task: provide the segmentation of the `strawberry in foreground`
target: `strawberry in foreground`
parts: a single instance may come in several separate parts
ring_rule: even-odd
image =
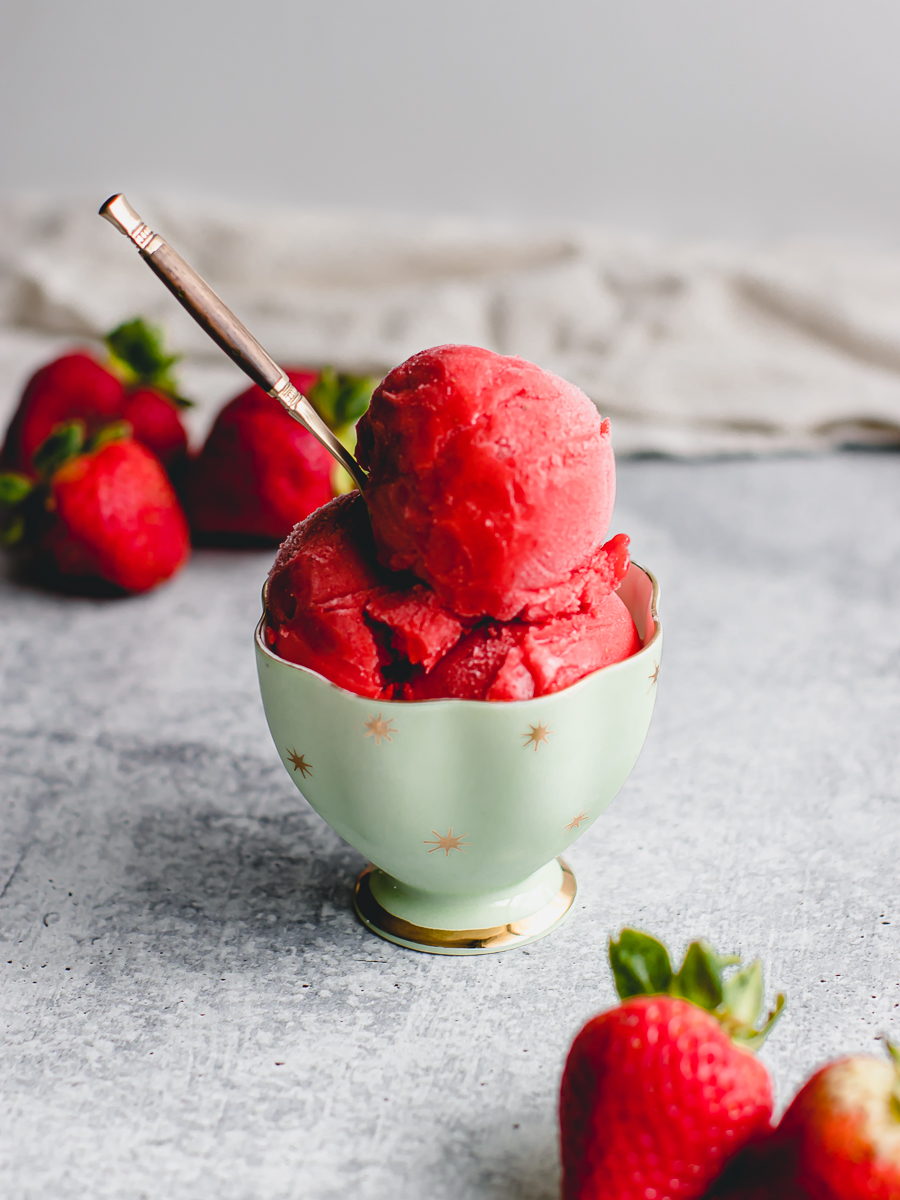
[[[190,552],[186,520],[171,485],[158,459],[142,445],[131,438],[128,425],[109,425],[88,438],[84,422],[74,421],[59,425],[34,455],[32,476],[11,472],[0,474],[0,540],[8,545],[22,544],[33,551],[39,572],[58,586],[79,582],[92,591],[98,581],[127,592],[144,592],[171,577],[182,566]]]
[[[32,466],[33,457],[58,424],[72,420],[82,421],[89,437],[113,421],[126,419],[132,427],[133,437],[153,452],[171,470],[178,470],[186,459],[187,439],[178,410],[189,403],[180,397],[171,371],[177,357],[164,354],[161,332],[138,318],[118,326],[105,338],[111,354],[109,369],[84,351],[66,354],[38,370],[28,383],[7,432],[0,458],[0,467],[34,477]]]
[[[285,539],[295,525],[353,483],[348,479],[345,485],[336,480],[336,464],[326,449],[282,408],[281,403],[254,385],[231,401],[220,411],[200,455],[190,463],[186,487],[186,505],[193,532],[199,541],[218,544],[277,543]],[[305,395],[342,441],[352,450],[356,420],[365,411],[376,380],[339,374],[326,367],[320,374],[297,368],[287,372],[293,384]]]
[[[794,1142],[797,1155],[797,1182],[813,1200],[896,1200],[900,1195],[900,1049],[888,1043],[890,1062],[870,1056],[847,1057],[824,1066],[806,1083],[787,1110],[778,1128],[778,1141]]]
[[[723,968],[740,963],[738,958],[720,956],[704,941],[691,943],[679,972],[673,973],[666,947],[645,933],[626,928],[608,949],[621,1005],[590,1020],[574,1040],[563,1074],[560,1108],[564,1200],[689,1200],[700,1197],[744,1144],[768,1128],[773,1104],[770,1076],[752,1052],[762,1044],[784,1005],[782,995],[761,1029],[755,1028],[763,1000],[762,970],[758,960],[725,979]]]
[[[711,1192],[710,1197],[732,1200],[896,1200],[900,1195],[900,1050],[888,1042],[889,1062],[868,1055],[842,1058],[825,1065],[810,1078],[791,1103],[775,1132],[761,1143],[748,1146]]]

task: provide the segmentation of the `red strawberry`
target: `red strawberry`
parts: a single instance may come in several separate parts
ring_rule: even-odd
[[[768,1127],[772,1110],[772,1089],[768,1072],[752,1053],[769,1031],[783,1004],[783,996],[761,1031],[754,1028],[762,1000],[762,972],[758,960],[726,980],[722,970],[740,959],[718,956],[705,941],[691,943],[679,972],[674,975],[665,946],[647,935],[627,928],[610,947],[610,959],[622,1005],[589,1021],[573,1042],[563,1074],[560,1108],[564,1200],[697,1200],[743,1145]]]
[[[131,426],[133,438],[155,454],[171,474],[176,473],[185,465],[187,453],[187,440],[185,430],[172,399],[157,389],[148,387],[138,387],[127,393],[121,415]]]
[[[192,529],[201,540],[222,543],[281,542],[298,523],[346,487],[335,488],[335,464],[330,454],[271,397],[257,387],[252,387],[228,403],[219,414],[200,455],[189,466],[186,488],[186,501]],[[329,369],[317,374],[300,368],[287,372],[295,386],[308,397],[335,432],[352,446],[353,424],[366,408],[375,380],[338,375]]]
[[[0,456],[1,467],[33,476],[32,457],[58,424],[72,420],[82,420],[89,436],[116,419],[127,419],[134,429],[134,437],[154,452],[168,468],[175,466],[186,457],[186,434],[178,413],[178,406],[188,403],[180,399],[170,372],[176,358],[163,354],[160,333],[137,318],[118,327],[106,339],[112,353],[112,364],[129,383],[128,387],[115,372],[104,367],[86,352],[72,352],[39,369],[27,384],[6,436]]]
[[[889,1044],[891,1063],[871,1056],[848,1057],[825,1065],[804,1085],[786,1112],[778,1128],[776,1140],[796,1148],[798,1184],[812,1200],[897,1200],[900,1195],[900,1050]]]
[[[67,579],[100,580],[118,589],[133,592],[146,591],[174,575],[190,553],[187,523],[169,480],[156,456],[130,437],[127,426],[110,426],[86,442],[84,426],[80,421],[60,425],[34,455],[34,466],[41,480],[36,484],[21,474],[0,474],[0,538],[8,544],[24,540],[35,552],[40,569],[59,585]]]
[[[154,452],[170,473],[179,473],[187,463],[187,436],[178,411],[192,404],[181,396],[172,369],[180,356],[165,354],[162,331],[138,317],[118,326],[105,339],[111,354],[112,364],[128,383],[120,416],[132,425],[133,437]]]
[[[33,475],[32,462],[33,456],[59,423],[73,419],[82,420],[89,433],[121,417],[124,404],[124,389],[121,381],[86,353],[76,352],[63,356],[38,370],[27,385],[7,433],[0,459],[3,468]]]

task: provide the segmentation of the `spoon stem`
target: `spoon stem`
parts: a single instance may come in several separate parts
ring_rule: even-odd
[[[366,474],[308,401],[294,386],[284,370],[277,364],[202,278],[171,246],[145,224],[122,194],[115,194],[103,204],[98,212],[134,243],[144,260],[191,316],[229,357],[263,390],[282,404],[286,410],[324,446],[352,477],[361,491],[366,483]]]

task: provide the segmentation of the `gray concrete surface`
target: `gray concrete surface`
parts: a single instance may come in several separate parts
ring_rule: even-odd
[[[877,1050],[880,1030],[900,1035],[900,776],[897,765],[900,706],[900,457],[847,454],[828,458],[696,463],[624,462],[615,527],[632,533],[635,557],[660,575],[667,640],[655,722],[640,762],[614,805],[569,855],[581,885],[573,919],[555,935],[524,950],[466,960],[423,956],[385,944],[360,928],[350,912],[350,885],[362,862],[300,799],[271,746],[257,694],[250,641],[267,554],[199,553],[177,581],[152,596],[117,602],[63,599],[2,582],[2,876],[0,1195],[11,1198],[166,1200],[337,1200],[543,1200],[557,1194],[556,1095],[565,1049],[583,1021],[614,999],[604,953],[609,932],[634,922],[681,946],[703,932],[722,948],[764,957],[769,988],[788,991],[789,1009],[763,1053],[783,1101],[818,1061],[844,1051]]]

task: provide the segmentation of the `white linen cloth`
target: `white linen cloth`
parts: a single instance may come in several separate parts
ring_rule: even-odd
[[[580,385],[611,420],[618,454],[712,455],[820,450],[849,443],[900,444],[900,258],[834,246],[796,244],[758,250],[715,244],[674,244],[614,234],[586,226],[539,226],[246,207],[140,199],[141,215],[205,276],[278,362],[385,372],[413,352],[443,342],[468,342],[523,356]],[[117,323],[139,313],[167,325],[173,348],[184,353],[183,390],[199,401],[189,417],[193,438],[199,440],[221,404],[244,386],[243,376],[187,317],[126,240],[96,216],[96,198],[38,200],[13,197],[0,202],[0,417],[5,423],[30,372],[67,346],[93,343]]]

